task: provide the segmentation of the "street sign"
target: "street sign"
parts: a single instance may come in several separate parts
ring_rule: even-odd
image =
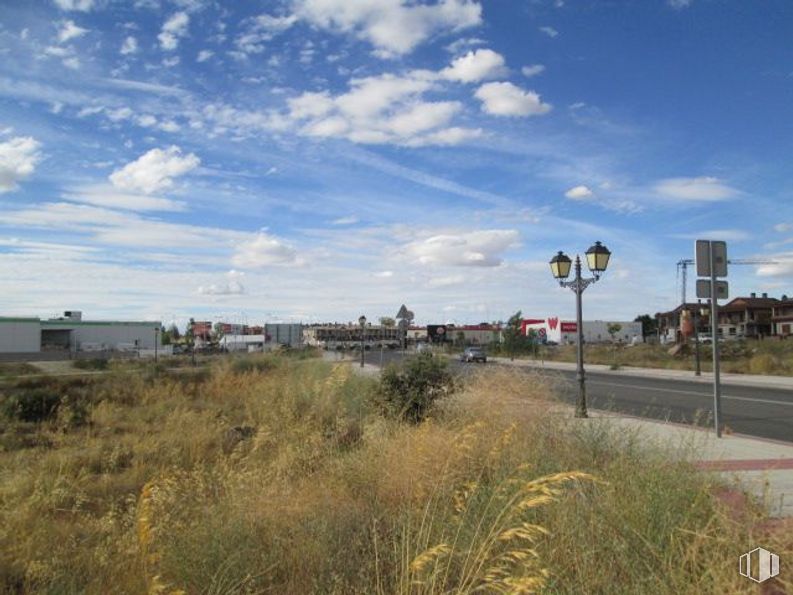
[[[704,277],[711,277],[710,262],[710,253],[711,245],[713,251],[714,277],[727,277],[727,253],[726,242],[722,241],[696,240],[695,251],[697,276]]]
[[[696,298],[711,299],[711,281],[708,279],[698,279],[696,282]],[[728,288],[728,281],[716,281],[716,295],[717,299],[728,299],[729,295]]]
[[[399,310],[395,317],[397,319],[405,319],[409,318],[409,312],[404,304],[403,304]]]

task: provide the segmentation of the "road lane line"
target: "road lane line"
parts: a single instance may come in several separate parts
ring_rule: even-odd
[[[617,383],[613,383],[589,380],[588,383],[602,385],[635,389],[652,392],[662,392],[678,394],[691,395],[702,397],[708,397],[712,396],[711,394],[675,389],[646,387],[648,386]],[[776,405],[793,406],[793,402],[780,401],[767,399],[754,398],[722,395],[723,399],[763,403]]]

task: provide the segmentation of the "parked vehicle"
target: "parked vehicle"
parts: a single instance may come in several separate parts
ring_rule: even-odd
[[[460,357],[460,361],[468,363],[473,362],[478,362],[487,363],[487,357],[484,351],[479,347],[467,347]]]

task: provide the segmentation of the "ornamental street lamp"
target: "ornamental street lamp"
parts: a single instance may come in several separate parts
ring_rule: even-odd
[[[362,369],[364,366],[365,340],[365,333],[366,317],[363,315],[359,317],[358,321],[361,328],[361,358],[360,365]]]
[[[579,387],[578,400],[576,406],[575,417],[587,418],[583,344],[582,297],[583,291],[590,285],[599,280],[607,268],[611,252],[598,241],[586,251],[587,266],[594,275],[590,278],[583,278],[581,261],[580,257],[576,255],[575,266],[575,278],[571,281],[564,281],[569,276],[572,263],[571,259],[560,250],[549,262],[553,276],[559,281],[560,286],[571,289],[576,295],[577,337],[577,380]]]

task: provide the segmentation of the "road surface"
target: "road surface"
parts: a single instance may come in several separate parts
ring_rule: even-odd
[[[587,372],[587,385],[588,407],[594,409],[606,409],[640,417],[688,423],[698,420],[704,425],[712,423],[710,419],[713,404],[712,385],[690,381],[649,378],[608,373]],[[724,384],[722,390],[722,422],[733,432],[752,436],[793,442],[793,391],[774,388],[744,386]],[[570,381],[563,384],[562,399],[573,404],[576,398],[575,372],[548,370],[548,374],[560,376]],[[481,368],[483,364],[464,364],[452,359],[451,367],[455,372],[463,374]],[[385,351],[382,356],[383,364],[401,360],[402,354],[397,351]],[[366,363],[380,365],[381,353],[376,350],[366,353]],[[519,373],[529,373],[529,369],[513,368]]]

